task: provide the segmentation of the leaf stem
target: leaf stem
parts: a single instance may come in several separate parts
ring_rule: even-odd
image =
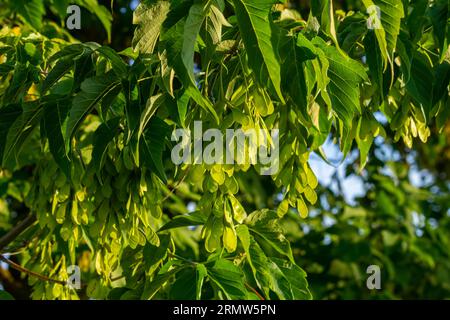
[[[182,257],[178,255],[171,252],[170,251],[168,255],[173,258],[179,259],[180,260],[191,264],[196,266],[198,263],[192,261],[188,259]]]

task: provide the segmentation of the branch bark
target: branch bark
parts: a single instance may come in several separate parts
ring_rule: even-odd
[[[46,281],[63,285],[66,285],[66,282],[50,278],[27,269],[12,261],[1,254],[3,249],[5,248],[12,242],[24,231],[29,227],[35,223],[36,219],[35,215],[29,214],[26,218],[15,226],[5,235],[0,239],[0,261],[1,261],[7,264],[12,268],[16,270],[45,281]]]
[[[1,238],[0,239],[0,253],[13,241],[24,231],[33,224],[36,220],[36,219],[35,215],[29,214],[26,218],[15,226],[5,235]]]
[[[55,283],[63,285],[63,286],[67,284],[67,283],[63,281],[50,278],[27,269],[12,261],[1,255],[0,256],[0,261],[2,261],[9,265],[12,268],[16,270],[37,278],[44,281]]]

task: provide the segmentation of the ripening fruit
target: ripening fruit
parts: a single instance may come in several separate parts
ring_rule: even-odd
[[[152,204],[154,205],[150,205],[150,212],[153,217],[157,219],[160,219],[162,217],[163,213],[163,212],[160,206],[158,205]]]
[[[33,101],[38,99],[38,91],[35,83],[33,83],[30,87],[25,98],[26,101]]]
[[[60,189],[64,187],[67,183],[67,179],[64,173],[63,172],[59,172],[55,181],[55,184],[56,188]]]
[[[72,229],[73,227],[70,221],[68,220],[66,220],[60,230],[60,234],[62,238],[64,241],[68,241],[72,234]]]
[[[317,195],[315,191],[309,186],[308,185],[305,189],[304,195],[307,200],[313,205],[317,202]]]
[[[74,199],[73,198],[72,203],[71,214],[73,222],[79,225],[80,223],[79,219],[78,218],[78,204],[76,200]]]
[[[112,195],[113,191],[112,189],[109,181],[106,181],[101,189],[101,191],[102,195],[106,198],[110,198]]]
[[[312,189],[316,189],[318,185],[318,181],[317,178],[314,173],[309,167],[310,166],[306,166],[306,170],[307,180],[309,185]]]
[[[57,223],[59,224],[63,224],[65,220],[66,216],[66,214],[67,204],[65,203],[61,205],[57,209],[55,218]]]
[[[272,100],[270,98],[265,91],[259,88],[253,91],[253,102],[256,109],[260,115],[264,117],[269,115],[273,113],[274,112],[274,108]]]
[[[204,191],[209,191],[207,192],[213,193],[217,191],[218,189],[218,185],[210,175],[207,175],[203,181],[203,187]]]
[[[306,218],[308,215],[308,208],[305,203],[303,199],[304,198],[300,196],[297,200],[297,209],[301,218]]]
[[[299,193],[303,193],[305,191],[305,187],[302,184],[299,179],[295,179],[295,190]]]
[[[83,209],[82,211],[81,209],[81,215],[80,220],[81,218],[81,224],[86,225],[88,224],[89,220],[88,211]]]
[[[220,165],[214,165],[210,173],[211,173],[211,176],[217,184],[222,185],[224,184],[225,180],[225,174]]]
[[[148,190],[147,180],[146,182],[145,177],[145,176],[146,175],[142,174],[139,183],[138,188],[139,192],[138,192],[140,197],[144,197],[144,196]]]
[[[242,224],[246,218],[247,216],[247,212],[246,214],[245,210],[239,201],[231,194],[230,193],[229,198],[233,211],[233,215],[235,220],[239,223]]]
[[[126,148],[125,146],[122,153],[123,159],[123,163],[126,169],[130,170],[130,171],[134,169],[134,164],[130,149],[127,145]]]
[[[192,183],[199,183],[203,180],[205,171],[204,167],[200,165],[196,165],[192,166],[190,174],[190,179]]]
[[[239,186],[238,182],[236,178],[232,176],[233,177],[228,178],[226,182],[228,190],[233,194],[237,194],[239,191]]]
[[[289,208],[289,201],[286,199],[284,199],[279,205],[277,209],[277,213],[280,218],[282,217],[288,212]]]
[[[220,246],[220,238],[223,233],[223,217],[219,218],[215,217],[215,216],[211,214],[202,232],[203,236],[205,239],[205,247],[208,252],[213,252],[217,250]]]
[[[224,247],[227,251],[227,252],[231,253],[235,251],[237,246],[237,238],[235,230],[229,226],[225,226],[223,234],[223,243]]]

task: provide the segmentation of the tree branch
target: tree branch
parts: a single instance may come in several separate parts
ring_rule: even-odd
[[[12,268],[16,270],[45,281],[60,284],[64,286],[67,284],[65,281],[58,280],[50,278],[27,269],[1,255],[0,256],[0,261],[2,261],[9,265]]]
[[[1,238],[0,239],[0,253],[7,246],[12,242],[24,231],[29,227],[36,221],[36,217],[34,215],[30,214],[22,221],[15,226],[5,235]]]

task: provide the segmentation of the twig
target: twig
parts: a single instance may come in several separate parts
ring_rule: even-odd
[[[0,252],[7,246],[12,242],[24,231],[29,227],[36,221],[36,217],[34,215],[30,214],[22,221],[15,226],[5,235],[1,238],[0,239]]]
[[[125,275],[119,275],[121,276],[114,277],[109,280],[112,282],[114,282],[125,278]]]
[[[175,258],[182,261],[186,262],[195,266],[199,263],[197,263],[188,259],[182,257],[178,255],[171,252],[169,252],[168,255],[173,258]]]
[[[0,252],[12,242],[24,231],[29,227],[35,223],[36,219],[35,215],[29,214],[24,220],[19,223],[14,227],[5,235],[0,239]],[[50,278],[27,269],[12,261],[4,256],[0,254],[0,261],[1,261],[7,264],[12,268],[16,270],[45,281],[46,281],[63,285],[66,285],[66,282]]]
[[[161,201],[164,202],[174,194],[174,193],[181,184],[182,183],[183,183],[187,176],[190,171],[191,167],[188,167],[188,168],[184,173],[182,177],[172,188],[172,190],[170,190],[169,188],[168,193],[164,199]]]
[[[12,268],[16,270],[45,281],[59,284],[65,286],[67,283],[64,281],[53,279],[43,275],[37,273],[27,269],[1,255],[0,256],[0,261],[2,261],[9,265]]]
[[[263,301],[265,300],[263,296],[261,296],[259,292],[255,289],[246,283],[244,283],[245,286],[257,295],[259,299]]]

